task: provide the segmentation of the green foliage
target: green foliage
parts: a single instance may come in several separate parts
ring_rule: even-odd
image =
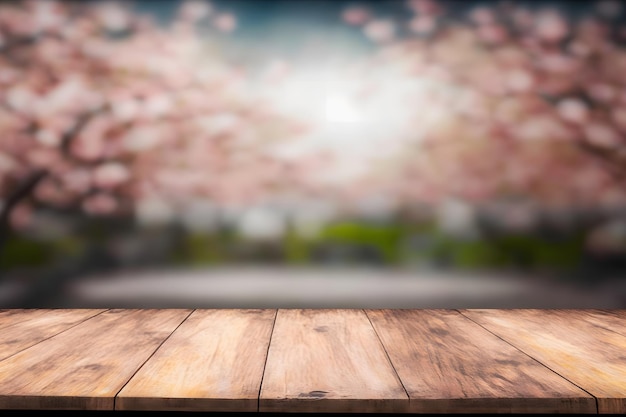
[[[505,265],[507,262],[505,257],[501,250],[496,246],[485,241],[476,240],[471,241],[457,242],[454,248],[453,257],[454,265],[461,268],[467,268],[471,269],[476,268],[500,267]]]
[[[338,243],[372,248],[377,251],[385,263],[398,263],[401,259],[401,254],[400,249],[405,232],[401,226],[393,224],[386,224],[382,225],[352,222],[343,222],[329,225],[322,230],[316,242],[318,245],[328,243]]]
[[[54,257],[54,251],[49,243],[42,242],[21,237],[14,236],[8,239],[3,246],[0,255],[0,267],[4,270],[8,270],[21,267],[39,267],[48,264]]]
[[[568,269],[576,267],[579,263],[583,256],[584,248],[584,240],[582,235],[576,235],[565,239],[561,239],[554,241],[542,239],[538,239],[532,243],[531,255],[532,263],[535,268],[540,268],[544,267],[558,269]]]
[[[286,262],[292,264],[308,264],[311,260],[312,245],[310,241],[306,239],[291,228],[287,233],[284,239],[284,250]]]
[[[213,264],[218,263],[223,260],[222,250],[220,248],[219,239],[209,234],[199,233],[193,233],[184,236],[181,243],[172,255],[172,262],[179,264],[192,265],[196,266]]]
[[[4,270],[8,270],[16,268],[36,268],[48,266],[57,261],[70,258],[77,258],[83,253],[86,246],[77,237],[65,237],[53,240],[41,240],[31,239],[21,236],[13,236],[7,240],[2,248],[0,255],[0,267]]]
[[[328,259],[350,262],[371,262],[389,265],[426,264],[463,269],[488,269],[509,268],[533,270],[563,270],[577,267],[584,254],[584,234],[580,233],[573,236],[548,239],[538,235],[505,234],[486,238],[460,239],[443,233],[431,222],[405,224],[399,223],[370,223],[355,221],[345,221],[327,225],[314,237],[301,235],[295,228],[289,228],[281,241],[273,242],[258,242],[248,241],[229,228],[208,233],[178,233],[169,261],[175,264],[195,266],[253,261],[295,264],[309,264]],[[91,225],[76,236],[68,236],[52,241],[38,241],[16,236],[9,238],[0,254],[0,268],[7,269],[21,267],[44,267],[57,260],[80,258],[89,243],[102,242],[116,233],[104,227]]]
[[[453,267],[464,268],[496,268],[549,269],[566,269],[576,267],[583,254],[583,238],[579,235],[572,236],[557,240],[551,240],[531,235],[505,235],[497,237],[467,240],[457,239],[436,233],[433,246],[424,252],[423,258],[430,259],[440,264],[447,264]]]
[[[67,236],[56,240],[51,243],[54,249],[55,255],[59,257],[76,257],[83,253],[85,247],[77,237],[71,237]]]

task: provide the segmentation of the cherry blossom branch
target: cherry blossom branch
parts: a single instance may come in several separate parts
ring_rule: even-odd
[[[9,195],[5,203],[0,211],[0,254],[2,251],[3,245],[10,228],[10,218],[13,211],[22,201],[31,195],[39,183],[49,175],[50,171],[46,169],[40,168],[35,170],[20,183],[19,183]],[[95,115],[104,111],[105,106],[102,107],[82,115],[78,120],[74,127],[64,134],[61,143],[62,148],[65,154],[69,155],[69,147],[72,141]]]
[[[610,153],[606,150],[593,145],[585,141],[578,141],[576,143],[579,149],[580,149],[587,154],[592,156],[603,164],[606,170],[613,178],[621,183],[626,179],[626,168],[624,165],[617,162],[610,157]]]
[[[80,116],[77,121],[72,128],[65,132],[61,138],[60,143],[60,148],[63,153],[66,157],[71,156],[70,148],[73,140],[77,137],[80,132],[87,124],[91,120],[97,115],[103,113],[107,109],[108,105],[103,105],[93,110],[85,113]]]

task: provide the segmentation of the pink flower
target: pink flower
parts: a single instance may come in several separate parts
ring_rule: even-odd
[[[38,29],[32,16],[29,12],[20,8],[8,6],[7,4],[0,6],[0,25],[4,26],[6,31],[11,35],[22,36],[30,36],[37,33]]]
[[[434,0],[408,0],[407,4],[409,8],[413,10],[415,13],[425,15],[434,15],[440,13],[442,10],[440,5]]]
[[[529,72],[520,69],[516,69],[508,73],[506,77],[506,82],[509,89],[514,92],[530,92],[534,85],[534,80],[532,76]]]
[[[366,36],[372,41],[382,43],[390,41],[395,37],[396,27],[394,23],[390,20],[374,20],[364,26],[363,30]]]
[[[230,13],[221,13],[214,19],[213,24],[215,28],[222,32],[230,32],[234,31],[237,25],[237,21],[234,15]]]
[[[547,42],[559,42],[565,38],[569,33],[570,29],[568,24],[562,16],[556,12],[551,11],[538,14],[535,18],[534,32],[541,39]]]
[[[70,146],[72,154],[76,157],[88,161],[95,160],[103,156],[105,148],[103,138],[100,136],[83,134],[72,141]]]
[[[577,70],[580,65],[580,61],[575,58],[559,53],[545,53],[540,59],[539,64],[541,68],[549,72],[561,74],[568,76]]]
[[[128,29],[131,23],[131,17],[128,11],[123,8],[120,3],[112,2],[106,2],[97,9],[97,16],[98,20],[103,27],[108,30],[114,32],[124,31],[124,30]]]
[[[10,220],[11,227],[17,230],[21,230],[27,228],[31,224],[33,217],[32,209],[29,205],[21,204],[14,208],[11,212],[9,222]]]
[[[371,17],[370,12],[366,8],[362,7],[352,7],[347,9],[342,13],[342,17],[345,22],[350,25],[359,26],[363,25],[369,21]]]
[[[620,130],[622,130],[622,132],[626,132],[626,108],[621,106],[619,107],[614,107],[611,112],[612,119]]]
[[[421,35],[425,34],[429,34],[433,32],[437,27],[437,23],[436,19],[430,16],[418,16],[410,21],[409,25],[409,29],[413,32]]]
[[[123,149],[130,152],[140,152],[152,149],[159,145],[162,141],[164,136],[164,131],[157,126],[150,124],[145,125],[139,125],[132,127],[129,131],[125,133],[122,140],[123,142]]]
[[[486,24],[480,26],[477,30],[478,37],[483,41],[487,43],[494,44],[500,44],[504,42],[508,39],[508,33],[507,29],[503,26],[499,24]]]
[[[35,197],[40,201],[46,203],[53,204],[61,202],[64,198],[63,192],[55,182],[48,180],[43,180],[37,187],[34,192]]]
[[[144,114],[149,118],[156,118],[164,116],[170,113],[174,108],[172,100],[168,97],[164,95],[152,95],[145,100],[144,108],[142,109]]]
[[[557,111],[561,117],[565,120],[573,123],[582,124],[588,121],[589,115],[589,109],[585,103],[578,99],[571,98],[567,98],[560,101],[557,105]]]
[[[33,14],[35,23],[38,29],[42,31],[53,30],[60,28],[67,18],[65,12],[62,8],[60,2],[48,0],[46,1],[39,1],[34,3],[34,9]]]
[[[593,122],[584,127],[585,134],[588,142],[596,146],[608,148],[612,148],[617,146],[623,142],[620,134],[607,123]]]
[[[36,104],[37,97],[32,91],[25,86],[19,84],[9,89],[6,93],[6,100],[9,106],[14,109],[21,112],[27,112]]]
[[[587,87],[587,90],[590,96],[595,100],[601,102],[610,102],[616,97],[617,93],[615,87],[605,83],[594,83]]]
[[[124,165],[116,162],[109,162],[99,165],[94,171],[93,177],[95,185],[101,188],[113,188],[122,184],[130,178],[130,173]]]
[[[136,100],[130,99],[125,100],[119,100],[112,103],[112,112],[115,118],[120,121],[129,121],[134,119],[138,114],[140,109],[139,104]]]
[[[477,7],[471,11],[469,16],[470,20],[477,24],[481,25],[494,24],[496,21],[496,17],[493,10],[487,7]]]
[[[116,198],[109,194],[103,193],[99,193],[86,198],[82,203],[82,207],[85,212],[92,215],[109,215],[115,212],[118,208],[119,204]]]
[[[4,175],[14,170],[18,165],[18,163],[13,157],[2,152],[0,152],[0,175]]]
[[[49,168],[58,163],[60,157],[59,153],[54,150],[50,148],[44,149],[37,149],[29,150],[27,157],[30,164],[35,167],[42,168]]]
[[[59,145],[61,141],[61,137],[57,132],[50,130],[45,129],[41,129],[36,132],[35,137],[40,144],[51,147],[55,147]]]
[[[201,0],[185,0],[179,10],[181,18],[185,20],[193,21],[197,21],[202,19],[210,15],[212,11],[211,3]]]
[[[526,9],[520,8],[516,8],[512,13],[512,17],[514,25],[518,28],[525,30],[531,28],[534,22],[534,18],[533,13]]]
[[[590,47],[583,42],[579,41],[572,41],[568,46],[568,50],[573,54],[577,56],[584,57],[586,57],[590,55],[592,51]]]
[[[70,192],[83,193],[87,192],[91,188],[92,180],[92,175],[89,170],[85,169],[75,169],[64,174],[61,178],[64,188]]]

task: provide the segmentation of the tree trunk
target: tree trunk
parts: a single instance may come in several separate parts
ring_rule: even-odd
[[[10,223],[10,218],[13,211],[18,204],[30,195],[43,178],[45,178],[49,173],[45,170],[37,170],[24,180],[8,197],[0,212],[0,255],[1,255],[11,230]],[[0,281],[4,278],[1,274],[0,276]]]

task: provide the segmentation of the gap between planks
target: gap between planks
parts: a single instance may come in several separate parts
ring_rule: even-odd
[[[455,311],[468,320],[469,320],[487,331],[497,337],[504,342],[508,344],[527,356],[540,364],[562,378],[581,389],[594,398],[595,402],[596,412],[599,414],[598,398],[590,392],[583,387],[556,371],[546,364],[540,361],[536,358],[523,350],[489,329],[467,316],[461,311],[455,308]]]
[[[128,379],[120,388],[113,398],[113,410],[116,410],[117,401],[119,393],[124,389],[133,378],[145,365],[155,354],[161,347],[174,333],[189,317],[197,309],[192,309],[189,313],[172,331],[168,336],[163,339],[163,340],[151,354],[146,359]]]

